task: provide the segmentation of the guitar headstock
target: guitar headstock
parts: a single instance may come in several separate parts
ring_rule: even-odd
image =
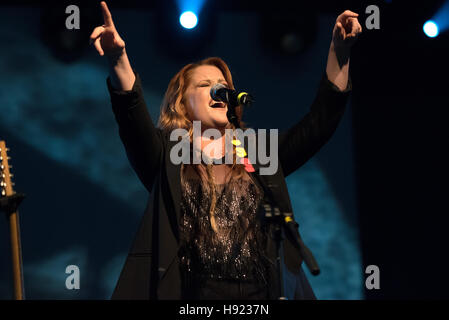
[[[11,167],[8,162],[10,159],[6,153],[10,150],[6,146],[5,141],[0,140],[0,197],[9,196],[14,194],[13,188],[12,178],[13,176],[10,171]]]

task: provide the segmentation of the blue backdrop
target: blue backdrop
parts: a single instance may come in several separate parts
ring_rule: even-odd
[[[39,38],[39,9],[6,7],[0,11],[0,38],[7,45],[0,53],[0,135],[10,147],[17,191],[25,192],[27,197],[20,209],[26,296],[33,299],[109,299],[146,203],[147,193],[130,167],[119,138],[106,87],[107,62],[90,47],[78,61],[66,65],[55,58]],[[305,242],[316,256],[322,272],[318,278],[306,273],[319,299],[361,299],[364,284],[356,218],[352,146],[351,105],[349,101],[346,113],[334,136],[313,159],[287,179],[295,215]],[[255,106],[247,111],[244,120],[250,127],[286,129],[304,116],[312,102],[325,67],[332,29],[336,16],[320,15],[316,40],[301,57],[280,59],[266,53],[259,42],[259,15],[249,12],[237,13],[225,12],[218,15],[217,36],[206,48],[204,56],[220,56],[229,64],[237,88],[246,88],[258,98]],[[154,122],[158,119],[159,106],[169,80],[188,60],[182,61],[170,59],[156,43],[155,13],[134,10],[112,10],[115,25],[126,42],[131,64],[141,75],[146,101]],[[0,298],[11,298],[12,292],[9,234],[6,219],[0,219]],[[66,266],[76,264],[81,272],[80,290],[69,290],[65,288]],[[234,50],[221,41],[229,33],[233,34],[235,43],[242,43],[244,49]],[[294,92],[295,95],[277,95],[281,92]]]

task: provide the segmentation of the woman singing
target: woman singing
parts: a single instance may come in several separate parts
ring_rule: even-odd
[[[265,221],[262,203],[266,193],[255,178],[256,173],[253,167],[237,162],[235,147],[231,148],[232,163],[217,164],[213,159],[223,159],[226,151],[224,130],[236,128],[228,121],[227,112],[229,105],[212,100],[210,93],[211,87],[219,83],[230,89],[234,88],[230,70],[222,59],[214,57],[184,66],[170,81],[162,103],[158,126],[154,125],[145,105],[139,74],[132,69],[125,48],[125,43],[119,35],[105,2],[100,2],[105,24],[94,29],[90,38],[99,54],[108,56],[110,72],[107,82],[113,110],[129,161],[149,193],[148,204],[113,295],[112,299],[277,299],[276,264],[270,232],[270,224]],[[286,195],[286,202],[277,204],[292,213],[284,178],[299,168],[327,142],[335,130],[343,114],[351,86],[348,76],[350,48],[361,31],[356,12],[345,11],[336,20],[326,68],[315,99],[308,114],[290,129],[279,135],[277,155],[279,166],[273,177]],[[302,257],[289,236],[283,240],[284,256],[282,260],[285,296],[289,299],[316,299],[302,268]],[[206,153],[200,162],[175,164],[169,152],[178,141],[171,141],[170,134],[176,129],[185,129],[192,147],[191,158],[196,150]],[[192,135],[194,121],[200,121],[201,130],[216,129],[224,135],[215,140]],[[236,107],[236,115],[240,121],[242,116],[241,107]]]

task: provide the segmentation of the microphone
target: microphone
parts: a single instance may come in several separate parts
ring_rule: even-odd
[[[245,106],[249,106],[254,100],[252,96],[246,92],[239,92],[228,88],[222,84],[216,84],[211,88],[210,93],[213,100],[217,101],[221,101],[229,104],[232,106],[237,106],[241,105]]]

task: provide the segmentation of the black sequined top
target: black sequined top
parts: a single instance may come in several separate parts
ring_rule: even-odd
[[[263,230],[261,219],[257,215],[258,207],[263,195],[251,179],[231,179],[228,183],[217,185],[217,200],[215,209],[216,233],[212,228],[209,215],[210,197],[206,187],[200,183],[199,177],[195,178],[185,178],[182,190],[181,217],[180,226],[180,245],[179,256],[184,275],[188,278],[196,277],[232,280],[245,280],[266,283],[267,275],[266,261],[263,254],[266,243],[267,234]]]

